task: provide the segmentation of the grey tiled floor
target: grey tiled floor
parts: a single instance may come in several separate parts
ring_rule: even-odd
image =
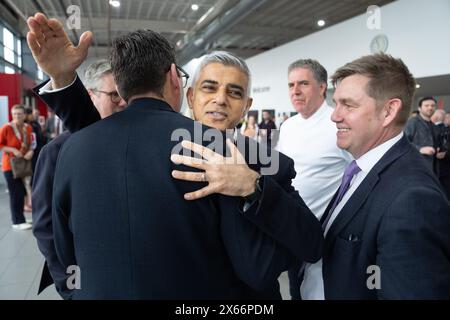
[[[12,229],[9,207],[9,198],[6,192],[6,186],[0,182],[0,300],[10,299],[19,300],[57,300],[61,299],[57,293],[54,286],[49,287],[38,296],[37,293],[43,265],[44,261],[43,257],[39,251],[34,237],[31,230],[21,231]],[[288,299],[289,295],[288,281],[287,274],[283,273],[280,277],[280,288],[283,299]],[[31,218],[31,214],[27,213],[26,216],[27,220]]]
[[[21,231],[12,229],[9,207],[9,195],[5,192],[6,186],[0,183],[0,300],[10,299],[25,300],[50,300],[61,299],[53,286],[49,287],[38,296],[37,293],[44,259],[37,247],[36,241],[31,230]],[[27,213],[25,218],[30,219],[32,215]]]

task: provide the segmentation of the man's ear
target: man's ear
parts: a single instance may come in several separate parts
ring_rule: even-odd
[[[325,93],[327,89],[327,84],[322,82],[321,84],[320,82],[320,90],[322,97],[325,97]]]
[[[192,109],[193,109],[193,97],[194,91],[192,87],[190,87],[187,89],[186,96],[189,108]]]
[[[384,118],[383,126],[385,127],[389,125],[394,121],[397,119],[399,113],[400,113],[403,104],[401,100],[397,98],[393,99],[390,99],[385,105],[382,112],[383,112]]]
[[[179,90],[180,88],[180,82],[177,69],[175,64],[173,62],[169,71],[169,80],[172,86],[175,90]]]
[[[95,93],[90,89],[87,90],[87,91],[91,99],[91,101],[94,101],[94,97]]]

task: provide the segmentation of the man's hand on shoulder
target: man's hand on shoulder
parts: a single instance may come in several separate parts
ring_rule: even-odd
[[[182,146],[201,155],[203,159],[196,158],[175,154],[171,155],[171,161],[177,164],[181,164],[201,170],[204,172],[187,172],[174,170],[171,175],[176,179],[188,181],[208,182],[207,186],[197,191],[185,194],[185,199],[192,200],[202,198],[214,193],[218,193],[224,195],[245,197],[255,192],[255,183],[260,174],[249,168],[244,158],[235,145],[228,139],[227,144],[231,152],[231,157],[225,157],[207,148],[189,141],[183,141]]]

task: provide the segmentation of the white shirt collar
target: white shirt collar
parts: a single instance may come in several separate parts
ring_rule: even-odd
[[[300,121],[307,121],[311,123],[312,122],[318,121],[326,110],[327,104],[325,99],[321,106],[317,109],[315,113],[313,113],[310,117],[306,119],[300,114],[298,114],[299,116]]]
[[[403,137],[403,131],[396,136],[390,139],[376,147],[370,150],[360,157],[356,162],[360,169],[367,174],[390,148],[396,143]]]

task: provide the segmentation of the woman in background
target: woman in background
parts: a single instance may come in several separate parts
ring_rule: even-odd
[[[254,116],[249,116],[246,123],[242,126],[241,131],[242,134],[250,138],[257,140],[258,136],[258,126],[256,122],[256,120]]]
[[[8,186],[10,201],[10,206],[12,217],[13,229],[22,230],[26,230],[31,228],[31,224],[26,223],[24,212],[24,203],[26,191],[22,178],[14,178],[11,167],[10,158],[15,157],[22,157],[30,161],[33,156],[33,151],[31,147],[32,139],[32,130],[31,126],[25,123],[25,107],[22,105],[16,105],[11,108],[12,121],[4,125],[0,131],[0,148],[3,152],[2,161],[2,169]]]

